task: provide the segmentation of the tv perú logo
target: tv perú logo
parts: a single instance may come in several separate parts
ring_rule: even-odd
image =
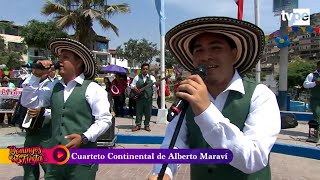
[[[293,21],[293,25],[296,26],[309,26],[310,24],[310,9],[293,9],[293,12],[291,13],[286,12],[283,10],[282,9],[281,16],[282,21],[287,21],[285,20],[292,21]]]

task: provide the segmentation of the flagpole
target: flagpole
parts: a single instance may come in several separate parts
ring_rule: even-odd
[[[260,21],[259,6],[259,0],[255,0],[254,3],[255,20],[255,24],[259,27],[260,25]],[[259,83],[260,83],[261,79],[260,74],[261,74],[261,70],[260,59],[256,65],[256,82]]]
[[[165,30],[165,15],[164,4],[164,0],[155,0],[156,7],[159,15],[159,19],[160,39],[160,68],[161,78],[164,78],[165,76]],[[168,111],[165,107],[165,85],[166,81],[164,80],[162,80],[160,84],[161,92],[160,90],[161,102],[161,106],[159,110],[158,108],[157,120],[157,124],[165,124],[167,123],[167,119],[166,119]]]
[[[164,78],[165,76],[165,37],[162,35],[161,34],[160,41],[160,50],[161,54],[160,59],[161,78]],[[166,81],[164,80],[162,80],[161,83],[161,109],[165,109],[165,85]]]

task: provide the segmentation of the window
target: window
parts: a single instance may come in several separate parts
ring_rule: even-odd
[[[98,42],[97,40],[96,45],[94,49],[97,51],[108,51],[108,43],[106,42]]]
[[[39,56],[39,52],[36,48],[34,51],[34,56]]]
[[[25,49],[25,47],[23,43],[9,42],[8,43],[8,47],[9,51],[14,51],[23,52]]]

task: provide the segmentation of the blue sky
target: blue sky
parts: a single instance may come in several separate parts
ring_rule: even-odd
[[[110,18],[110,21],[118,27],[120,35],[118,37],[110,30],[105,31],[95,24],[94,28],[99,35],[106,36],[110,39],[110,48],[113,49],[127,41],[131,38],[136,39],[140,39],[144,38],[159,45],[160,39],[158,22],[159,19],[156,10],[154,0],[108,0],[108,4],[113,4],[126,2],[130,5],[131,13],[123,15],[117,15]],[[237,17],[237,7],[233,0],[165,0],[166,30],[167,31],[174,26],[186,20],[203,16],[218,16]],[[38,0],[0,0],[0,20],[14,21],[17,25],[25,25],[29,20],[34,19],[41,21],[46,21],[51,18],[40,15],[41,8],[46,1]],[[272,12],[273,0],[260,0],[260,27],[268,34],[279,29],[280,25],[280,16],[275,17]],[[254,23],[254,0],[244,0],[244,17],[243,19]],[[320,0],[300,0],[299,4],[299,8],[309,8],[312,13],[320,12]]]

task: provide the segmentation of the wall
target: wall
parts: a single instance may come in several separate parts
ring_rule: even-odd
[[[121,60],[123,59],[116,59],[115,57],[111,57],[110,60],[110,64],[112,65],[116,65],[126,68],[128,68],[128,61],[125,59]]]

